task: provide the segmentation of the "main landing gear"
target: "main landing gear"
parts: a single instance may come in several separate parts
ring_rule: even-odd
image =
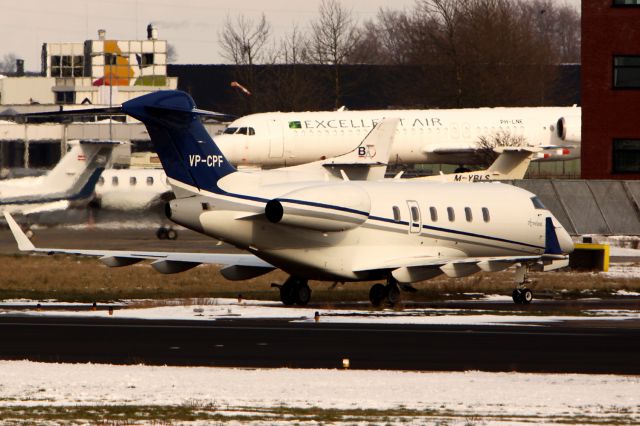
[[[296,304],[300,306],[304,306],[308,304],[311,298],[311,290],[306,279],[303,279],[298,277],[290,276],[283,285],[272,283],[271,287],[278,287],[280,291],[280,297],[283,304],[289,306]]]
[[[400,290],[398,284],[396,280],[390,277],[386,285],[379,283],[373,285],[370,290],[369,294],[369,298],[372,305],[376,307],[380,306],[385,300],[388,303],[392,306],[396,304],[400,301]]]
[[[161,227],[157,229],[156,234],[157,238],[160,239],[176,240],[178,235],[177,231],[171,227],[169,227],[161,226]]]
[[[526,287],[526,284],[531,282],[527,277],[528,269],[528,265],[524,264],[520,264],[516,269],[515,279],[516,287],[512,293],[512,298],[515,304],[528,304],[532,302],[533,298],[533,293],[530,289]]]

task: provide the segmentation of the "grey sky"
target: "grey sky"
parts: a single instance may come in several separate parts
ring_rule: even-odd
[[[238,13],[256,19],[263,11],[272,27],[273,38],[278,39],[287,33],[296,24],[301,31],[307,30],[310,21],[316,18],[320,0],[184,0],[180,1],[166,0],[23,0],[18,2],[4,1],[0,9],[0,58],[6,53],[14,53],[25,60],[25,68],[30,71],[39,71],[41,46],[43,42],[77,42],[97,38],[97,30],[101,28],[107,30],[107,38],[120,39],[146,38],[146,26],[150,21],[157,24],[160,39],[165,39],[175,46],[178,56],[178,63],[224,63],[219,53],[218,34],[227,16],[235,17]],[[381,7],[397,9],[407,9],[412,7],[416,0],[342,0],[343,4],[350,9],[359,22],[373,18]],[[558,3],[579,7],[581,0],[553,0]]]

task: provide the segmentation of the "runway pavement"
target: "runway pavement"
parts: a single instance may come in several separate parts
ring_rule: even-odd
[[[163,365],[318,368],[341,368],[344,357],[350,360],[350,368],[360,369],[517,371],[524,372],[599,373],[640,374],[640,328],[618,328],[615,323],[543,326],[443,326],[372,324],[339,324],[299,322],[280,320],[223,320],[211,321],[128,320],[113,318],[93,318],[37,317],[12,314],[0,316],[0,358],[61,362],[90,362],[128,364],[142,363]]]

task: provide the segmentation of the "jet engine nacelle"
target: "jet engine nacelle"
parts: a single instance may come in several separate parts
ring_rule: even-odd
[[[581,115],[568,115],[557,120],[556,133],[557,137],[563,141],[574,143],[581,143]]]
[[[371,205],[371,201],[367,192],[355,185],[328,184],[293,191],[268,202],[265,208],[265,215],[270,222],[325,232],[335,232],[356,228],[366,221],[369,216]]]

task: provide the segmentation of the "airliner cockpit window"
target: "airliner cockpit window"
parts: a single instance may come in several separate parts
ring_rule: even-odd
[[[533,204],[535,209],[541,209],[545,210],[547,209],[538,197],[532,197],[531,200]]]
[[[224,130],[223,134],[234,134],[239,129],[236,127],[229,127]]]
[[[248,131],[248,128],[246,127],[240,127],[236,133],[237,134],[247,135]]]
[[[255,135],[255,131],[254,128],[250,127],[248,129],[248,135]]]

